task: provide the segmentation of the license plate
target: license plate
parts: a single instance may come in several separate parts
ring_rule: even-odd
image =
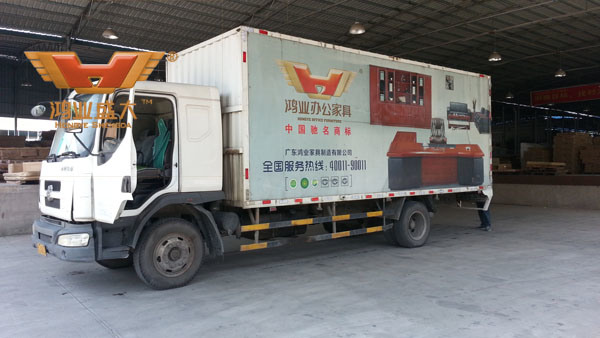
[[[38,253],[44,256],[47,256],[47,251],[45,245],[38,243],[37,245],[37,249]]]

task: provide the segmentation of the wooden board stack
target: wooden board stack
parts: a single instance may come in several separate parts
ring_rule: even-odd
[[[31,183],[35,183],[39,181],[39,179],[41,168],[41,161],[36,162],[31,162],[13,163],[9,164],[9,168],[8,173],[3,174],[4,179],[7,183],[18,184]]]
[[[525,163],[530,162],[528,161],[535,162],[552,162],[552,153],[551,149],[547,148],[539,147],[533,147],[528,149],[524,152],[523,159]]]
[[[580,153],[580,157],[583,163],[584,168],[583,171],[586,174],[600,174],[600,143],[583,148]]]
[[[0,136],[0,179],[7,181],[21,183],[39,181],[39,168],[41,161],[48,156],[50,147],[25,147],[25,137],[15,136]]]
[[[592,144],[592,137],[586,133],[563,133],[555,135],[554,139],[553,162],[564,162],[566,165],[566,170],[572,174],[578,174],[582,172],[582,168],[583,166],[579,154],[583,148]]]
[[[526,167],[523,172],[530,175],[563,175],[567,173],[566,164],[562,162],[542,162],[529,161],[526,163]]]

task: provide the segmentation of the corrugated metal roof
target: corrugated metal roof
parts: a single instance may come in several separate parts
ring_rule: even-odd
[[[203,1],[181,0],[114,1],[100,0],[0,0],[0,26],[58,34],[64,36],[73,31],[79,38],[109,42],[156,50],[180,50],[203,41],[239,25],[249,25],[293,35],[391,55],[398,55],[408,58],[493,75],[494,90],[502,95],[510,87],[513,91],[544,87],[549,83],[556,83],[552,75],[559,62],[559,50],[563,66],[570,75],[561,84],[590,81],[600,75],[600,0],[534,0],[530,1],[508,0],[290,0],[247,0],[237,1],[209,0]],[[17,54],[39,42],[39,38],[15,36],[0,30],[0,54]],[[77,46],[87,59],[103,59],[112,53],[101,49]],[[360,36],[351,36],[346,31],[354,21],[364,22],[368,32]],[[487,55],[493,50],[494,40],[498,51],[503,55],[503,62],[492,64],[487,61]],[[119,40],[109,41],[101,37],[103,30],[109,26],[117,32]]]

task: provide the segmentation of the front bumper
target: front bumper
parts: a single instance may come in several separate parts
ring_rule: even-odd
[[[43,216],[34,221],[32,229],[32,240],[34,248],[39,244],[44,245],[48,254],[50,254],[62,260],[80,262],[90,262],[95,261],[96,254],[94,242],[92,223],[76,224],[71,223],[48,218]],[[57,245],[58,237],[65,234],[78,234],[80,233],[87,233],[90,238],[87,246],[83,247],[65,247]]]

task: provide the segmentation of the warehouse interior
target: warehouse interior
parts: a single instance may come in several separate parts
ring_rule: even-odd
[[[236,316],[245,324],[272,331],[269,335],[326,336],[339,332],[346,334],[393,336],[404,327],[410,336],[504,336],[596,336],[600,331],[599,325],[588,318],[599,315],[598,283],[600,271],[589,258],[594,255],[600,217],[600,0],[172,0],[0,0],[0,231],[0,253],[14,260],[3,258],[7,276],[13,269],[30,279],[36,275],[23,267],[40,269],[59,294],[50,298],[68,307],[65,292],[79,304],[95,297],[111,297],[84,305],[91,314],[78,327],[56,331],[67,336],[84,334],[86,320],[101,331],[91,336],[162,335],[169,331],[164,327],[155,331],[139,323],[133,325],[109,310],[113,306],[132,306],[135,301],[161,306],[146,296],[142,287],[128,289],[133,277],[122,270],[106,277],[97,266],[73,270],[62,262],[51,265],[62,274],[56,278],[47,266],[21,258],[29,254],[32,218],[40,216],[37,207],[39,188],[35,175],[11,183],[11,174],[40,170],[35,165],[47,157],[56,125],[45,116],[32,116],[32,108],[43,101],[61,101],[70,93],[42,80],[24,53],[30,51],[75,51],[84,64],[106,64],[114,51],[181,51],[242,25],[349,48],[491,76],[491,119],[493,187],[492,219],[502,225],[488,248],[485,235],[456,239],[474,233],[458,221],[464,216],[477,223],[475,210],[449,211],[454,199],[441,208],[452,224],[445,228],[442,216],[437,218],[433,232],[438,235],[431,248],[440,256],[448,248],[450,263],[461,265],[461,259],[474,259],[477,268],[464,268],[467,275],[483,279],[480,286],[471,284],[446,298],[434,282],[463,284],[459,271],[448,271],[439,257],[432,261],[421,250],[418,255],[433,272],[424,275],[410,252],[394,253],[375,239],[359,246],[360,239],[349,240],[348,247],[338,244],[331,253],[321,243],[313,249],[303,246],[292,252],[276,251],[266,255],[237,256],[223,267],[211,265],[207,268],[215,277],[197,280],[187,292],[203,293],[203,283],[216,283],[241,290],[245,295],[237,295],[267,316],[270,307],[297,320],[277,328],[250,315],[252,308],[228,310],[219,306],[219,321]],[[397,261],[416,264],[402,278],[388,272],[380,280],[394,301],[415,301],[425,318],[405,314],[411,310],[384,305],[385,311],[365,310],[341,301],[319,312],[317,317],[332,323],[302,329],[297,323],[314,317],[309,311],[319,300],[297,288],[291,294],[305,299],[297,302],[289,297],[280,305],[274,297],[287,292],[278,286],[274,295],[256,287],[267,280],[276,285],[280,268],[285,285],[301,288],[300,282],[322,289],[317,294],[326,299],[324,289],[339,297],[356,292],[355,301],[377,306],[386,298],[381,294],[360,293],[355,290],[373,287],[360,271],[330,272],[336,264],[349,265],[358,259],[360,269],[373,273]],[[228,302],[224,289],[211,285],[212,296],[185,296],[172,289],[173,306],[193,306],[191,301]],[[191,333],[206,332],[228,336],[246,335],[239,327],[203,322],[190,326]],[[404,297],[395,292],[393,279],[418,283],[417,292],[429,293],[429,299]],[[162,59],[147,80],[166,82],[166,58]],[[0,320],[0,337],[3,325],[14,336],[33,333]],[[316,265],[320,270],[295,279],[293,274]],[[94,278],[116,286],[94,289]],[[568,283],[580,283],[579,294],[564,289]],[[290,313],[286,306],[300,306],[305,314]],[[9,301],[18,311],[29,312],[26,305]],[[507,295],[520,287],[524,288],[517,299]],[[263,303],[247,295],[255,293],[271,303]],[[181,323],[175,312],[169,312],[169,321]],[[428,310],[430,300],[445,309]],[[194,309],[191,313],[205,317],[209,311]],[[248,277],[255,286],[249,287],[238,280]],[[231,278],[227,277],[239,265],[246,265]],[[341,313],[344,306],[351,309],[349,319]],[[465,245],[470,256],[461,253],[459,244]],[[59,323],[68,323],[69,317],[61,314]],[[542,276],[524,279],[523,272]],[[382,260],[374,250],[380,250],[388,257]],[[429,325],[426,319],[439,320],[441,324]],[[158,318],[143,315],[148,324]],[[511,253],[501,252],[508,241]],[[517,303],[507,306],[502,296]],[[340,287],[328,285],[328,276]],[[520,262],[516,267],[506,263],[512,260]],[[549,311],[536,318],[542,307]],[[32,328],[44,328],[40,320]],[[20,278],[13,276],[9,281],[19,283]],[[585,272],[572,267],[580,263]],[[496,261],[486,255],[498,255]],[[256,270],[266,275],[262,280]]]
[[[371,52],[489,75],[492,79],[492,105],[494,157],[503,164],[499,169],[527,169],[522,146],[547,149],[529,153],[535,161],[552,162],[552,147],[555,134],[566,132],[582,132],[594,137],[600,128],[600,98],[594,87],[583,87],[592,94],[565,101],[536,103],[531,101],[531,92],[592,84],[596,83],[600,70],[598,59],[599,37],[596,33],[600,4],[594,0],[554,1],[458,1],[442,0],[420,1],[206,1],[41,1],[0,1],[3,16],[0,25],[0,66],[3,73],[0,102],[0,116],[7,118],[23,118],[21,125],[4,118],[0,133],[7,135],[19,134],[38,140],[42,134],[27,129],[51,129],[51,123],[32,123],[31,108],[40,101],[61,99],[64,95],[51,84],[42,81],[24,55],[25,51],[70,50],[77,52],[82,62],[103,63],[117,50],[152,50],[179,51],[239,26],[244,25]],[[164,59],[151,76],[151,80],[165,81]],[[348,28],[357,21],[365,33],[353,35]],[[115,34],[115,39],[102,37],[108,28]],[[580,163],[571,174],[581,174],[585,170]],[[588,173],[598,172],[598,165],[590,163]],[[489,61],[494,52],[499,54],[500,60]]]

